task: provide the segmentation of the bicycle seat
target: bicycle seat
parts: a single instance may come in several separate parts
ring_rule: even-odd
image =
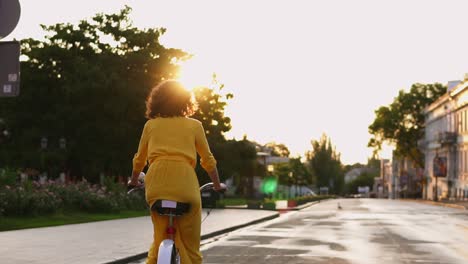
[[[169,200],[156,200],[156,202],[152,205],[151,210],[154,211],[158,212],[158,214],[163,215],[171,215],[180,216],[189,211],[190,209],[190,205],[189,203],[185,203]]]

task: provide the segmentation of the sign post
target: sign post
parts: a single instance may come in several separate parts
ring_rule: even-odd
[[[20,71],[20,64],[19,60],[20,54],[20,43],[17,41],[5,41],[0,43],[0,97],[14,97],[19,95]],[[21,10],[19,0],[0,0],[0,39],[2,39],[10,34],[15,28],[19,21]]]
[[[14,97],[19,95],[20,89],[20,66],[19,62],[20,50],[20,46],[19,42],[15,41],[11,41],[9,42],[0,42],[0,61],[3,63],[0,63],[0,97]]]

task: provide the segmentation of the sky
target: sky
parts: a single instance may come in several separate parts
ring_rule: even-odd
[[[238,139],[246,135],[248,139],[263,143],[274,141],[288,146],[293,156],[303,155],[308,150],[312,150],[310,140],[318,140],[324,132],[330,138],[344,164],[366,163],[373,150],[367,147],[370,136],[368,128],[375,118],[374,110],[391,103],[401,89],[408,90],[413,83],[444,83],[462,79],[468,71],[468,41],[466,15],[468,1],[397,0],[385,1],[367,0],[281,1],[277,0],[195,1],[123,1],[85,0],[75,1],[41,0],[20,0],[22,11],[20,20],[14,31],[5,40],[20,39],[27,37],[41,38],[44,34],[38,24],[48,25],[63,22],[74,22],[88,18],[99,12],[113,13],[128,5],[133,9],[131,17],[138,28],[163,27],[168,30],[160,40],[166,47],[179,48],[195,56],[183,66],[182,80],[189,85],[208,84],[214,71],[219,80],[234,97],[228,104],[225,114],[231,118],[232,130],[225,136]],[[380,157],[389,158],[391,151],[387,147]]]

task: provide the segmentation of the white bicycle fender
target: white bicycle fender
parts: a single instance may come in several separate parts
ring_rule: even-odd
[[[157,263],[160,264],[170,263],[171,261],[171,256],[174,245],[174,241],[169,239],[166,239],[162,241],[159,247],[158,255],[158,259]]]

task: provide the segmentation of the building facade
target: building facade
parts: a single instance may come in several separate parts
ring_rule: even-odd
[[[390,198],[423,198],[424,180],[424,169],[420,167],[408,158],[400,158],[393,155],[392,162],[392,168],[391,166],[392,174],[390,192],[391,193]]]
[[[468,198],[468,124],[467,120],[468,116],[468,74],[463,82],[449,83],[448,92],[426,108],[425,113],[425,136],[420,145],[425,154],[424,183],[423,198],[432,200],[447,199],[452,199],[462,200]]]

